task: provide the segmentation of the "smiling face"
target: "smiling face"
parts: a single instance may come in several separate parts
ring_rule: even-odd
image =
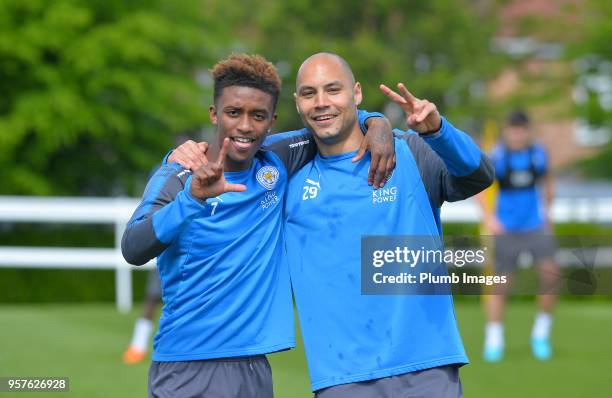
[[[305,61],[298,73],[295,97],[298,111],[306,127],[312,131],[316,138],[328,145],[333,145],[346,139],[353,131],[357,124],[356,107],[362,101],[360,84],[354,82],[350,69],[337,58],[328,54],[318,54]]]
[[[240,171],[250,167],[254,154],[258,151],[270,128],[276,119],[274,112],[274,101],[272,95],[255,88],[244,86],[229,86],[224,88],[221,94],[217,99],[215,105],[211,106],[209,111],[212,123],[216,126],[218,151],[225,137],[230,138],[230,144],[225,161],[225,171]]]

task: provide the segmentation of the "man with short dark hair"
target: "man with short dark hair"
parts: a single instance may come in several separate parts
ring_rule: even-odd
[[[499,185],[495,212],[484,206],[484,198],[478,197],[485,213],[485,225],[489,233],[495,236],[495,272],[500,275],[505,275],[508,281],[507,285],[496,287],[485,303],[487,322],[485,331],[484,360],[490,362],[502,361],[504,354],[504,340],[503,321],[506,299],[512,275],[517,266],[519,254],[525,251],[531,252],[534,262],[539,264],[539,272],[541,285],[538,300],[539,312],[536,316],[531,335],[532,354],[539,360],[548,360],[552,355],[550,336],[553,309],[556,299],[556,287],[559,276],[558,266],[554,259],[556,247],[552,234],[549,210],[554,196],[553,181],[549,169],[547,152],[542,145],[534,141],[531,135],[529,118],[523,110],[516,110],[509,115],[503,131],[503,139],[491,152]],[[543,195],[540,187],[544,188]]]
[[[214,103],[209,110],[212,122],[216,127],[215,139],[210,145],[203,143],[185,146],[197,152],[186,170],[175,162],[174,152],[149,181],[141,203],[129,222],[122,241],[123,256],[132,264],[143,264],[156,256],[162,284],[164,307],[154,345],[153,361],[149,373],[149,397],[252,397],[271,398],[273,393],[271,371],[265,354],[292,348],[295,344],[292,302],[288,270],[283,264],[281,219],[286,185],[289,177],[314,154],[308,132],[300,130],[276,136],[261,147],[276,117],[275,111],[280,87],[280,80],[274,66],[261,57],[238,54],[218,62],[211,72],[215,81]],[[392,156],[392,146],[376,153],[386,152],[385,161]],[[360,113],[362,121],[372,115]]]

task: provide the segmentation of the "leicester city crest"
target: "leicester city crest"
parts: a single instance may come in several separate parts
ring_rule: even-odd
[[[275,186],[278,180],[279,176],[279,172],[277,168],[272,166],[264,166],[257,172],[256,177],[259,183],[265,188],[271,191]]]

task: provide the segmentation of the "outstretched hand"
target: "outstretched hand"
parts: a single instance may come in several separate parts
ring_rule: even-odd
[[[380,85],[380,90],[403,109],[406,114],[407,123],[409,128],[421,134],[427,134],[436,132],[440,129],[442,120],[435,104],[425,99],[418,99],[407,90],[403,83],[397,83],[398,93],[392,90],[383,84]]]
[[[216,197],[227,192],[241,192],[246,191],[246,186],[242,184],[232,184],[227,182],[224,176],[224,165],[227,152],[230,142],[229,138],[225,138],[223,142],[222,147],[216,162],[209,162],[204,154],[202,160],[202,165],[195,169],[193,173],[190,189],[191,195],[202,200],[209,198]]]

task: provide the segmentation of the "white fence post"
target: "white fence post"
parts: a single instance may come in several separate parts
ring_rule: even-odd
[[[124,313],[128,313],[131,311],[133,302],[132,285],[132,271],[131,266],[124,261],[121,251],[121,241],[124,230],[125,229],[124,220],[118,218],[115,223],[115,241],[116,263],[115,277],[116,301],[116,305],[119,312]]]

